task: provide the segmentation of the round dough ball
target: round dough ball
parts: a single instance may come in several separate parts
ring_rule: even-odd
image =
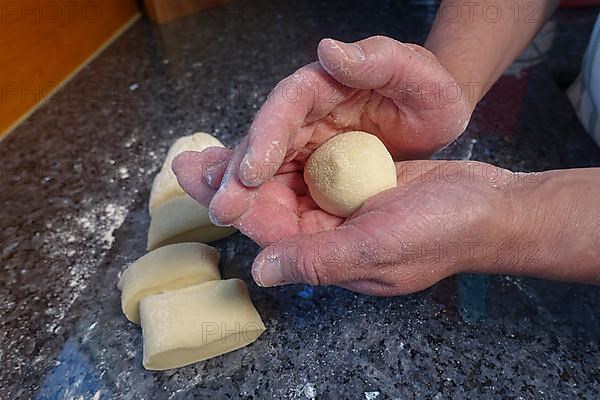
[[[304,178],[314,201],[324,210],[339,217],[348,217],[359,208],[369,198],[383,191],[397,186],[396,170],[392,157],[384,145],[376,136],[360,131],[352,131],[335,136],[315,150],[309,158],[304,169]]]

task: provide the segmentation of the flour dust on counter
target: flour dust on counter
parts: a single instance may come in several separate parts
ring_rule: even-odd
[[[48,231],[43,233],[42,242],[45,248],[51,249],[50,258],[58,260],[67,260],[69,264],[68,268],[70,277],[65,292],[67,298],[58,307],[47,309],[45,313],[53,317],[54,321],[48,326],[48,333],[56,333],[63,319],[86,286],[90,275],[96,271],[96,267],[102,262],[106,253],[112,246],[114,239],[114,231],[120,227],[128,213],[125,206],[112,203],[96,205],[87,211],[83,210],[79,215],[69,214],[60,219],[47,224]],[[101,243],[100,247],[81,251],[84,243]]]
[[[30,299],[20,300],[20,306],[27,305],[26,301],[41,302],[47,306],[39,311],[45,320],[44,332],[36,332],[47,339],[43,345],[64,336],[72,323],[80,318],[79,313],[71,310],[90,285],[90,280],[104,261],[114,242],[114,233],[123,223],[128,212],[126,203],[104,201],[96,203],[90,198],[83,201],[86,206],[74,212],[70,209],[45,221],[43,230],[37,232],[30,238],[28,243],[21,243],[17,260],[24,263],[31,263],[38,266],[38,273],[43,273],[45,268],[52,270],[59,270],[64,279],[63,286],[55,292],[41,293]],[[57,360],[50,360],[43,357],[35,357],[27,366],[19,361],[19,352],[11,353],[2,353],[2,361],[11,364],[16,372],[23,373],[32,367],[39,368],[44,365],[51,366],[59,365]],[[20,335],[25,347],[34,346],[35,337]],[[21,290],[27,290],[36,283],[36,278],[31,277],[31,282],[21,282]],[[10,320],[2,319],[0,323],[0,334],[6,330]],[[13,348],[17,344],[11,342],[3,344]],[[21,266],[21,273],[25,272],[25,266]],[[30,272],[22,277],[31,276]]]

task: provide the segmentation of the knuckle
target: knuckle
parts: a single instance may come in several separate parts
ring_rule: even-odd
[[[315,286],[322,285],[324,281],[323,271],[319,268],[318,263],[313,254],[308,249],[303,249],[300,253],[300,258],[298,264],[298,270],[301,276],[302,280],[310,285]]]
[[[366,42],[378,43],[379,42],[388,42],[394,40],[389,37],[382,35],[374,35],[364,40]]]

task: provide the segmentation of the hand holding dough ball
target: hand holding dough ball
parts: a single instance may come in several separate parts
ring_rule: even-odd
[[[216,138],[206,133],[199,132],[192,135],[183,137],[177,140],[169,150],[161,170],[154,180],[149,201],[149,210],[151,218],[150,228],[148,234],[147,250],[152,250],[165,245],[184,242],[211,242],[228,236],[235,232],[235,229],[227,227],[216,227],[210,221],[208,215],[208,209],[186,194],[179,184],[171,166],[173,159],[183,151],[201,151],[212,146],[223,147],[222,143]]]
[[[397,186],[397,179],[395,166],[392,158],[385,146],[376,136],[360,131],[352,131],[335,136],[316,149],[311,155],[307,161],[304,172],[304,178],[313,199],[322,209],[334,215],[346,218],[358,209],[369,198],[379,193]]]
[[[144,349],[143,364],[147,370],[163,370],[179,367],[210,358],[235,350],[254,342],[266,329],[251,301],[245,283],[237,278],[221,281],[212,281],[178,290],[167,292],[144,298],[140,305]]]
[[[121,302],[123,312],[130,321],[136,324],[140,324],[139,305],[141,298],[159,293],[166,290],[173,290],[208,281],[221,279],[218,267],[219,255],[216,249],[201,243],[181,243],[160,248],[145,255],[132,264],[124,271],[118,284],[118,288],[122,291]]]

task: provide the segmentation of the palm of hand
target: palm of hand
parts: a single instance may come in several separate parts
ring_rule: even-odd
[[[509,172],[477,162],[443,161],[417,161],[397,163],[398,187],[379,194],[370,199],[353,215],[344,221],[330,221],[338,227],[322,229],[322,224],[306,224],[305,228],[309,228],[319,233],[289,237],[275,246],[284,249],[283,257],[299,257],[293,250],[301,248],[304,272],[295,276],[300,281],[315,284],[333,284],[353,290],[374,295],[395,295],[411,293],[428,287],[443,278],[472,267],[476,260],[472,251],[485,238],[489,240],[490,225],[498,213],[509,215],[510,207],[500,194]],[[291,263],[284,259],[283,266]],[[505,239],[498,236],[498,242]]]
[[[286,165],[294,169],[277,173],[271,181],[257,188],[249,189],[252,198],[250,207],[244,214],[233,222],[234,226],[261,246],[265,246],[274,243],[283,238],[302,233],[314,233],[334,228],[342,223],[343,219],[330,214],[320,209],[312,199],[302,175],[302,169],[296,169],[303,163],[295,162]]]

